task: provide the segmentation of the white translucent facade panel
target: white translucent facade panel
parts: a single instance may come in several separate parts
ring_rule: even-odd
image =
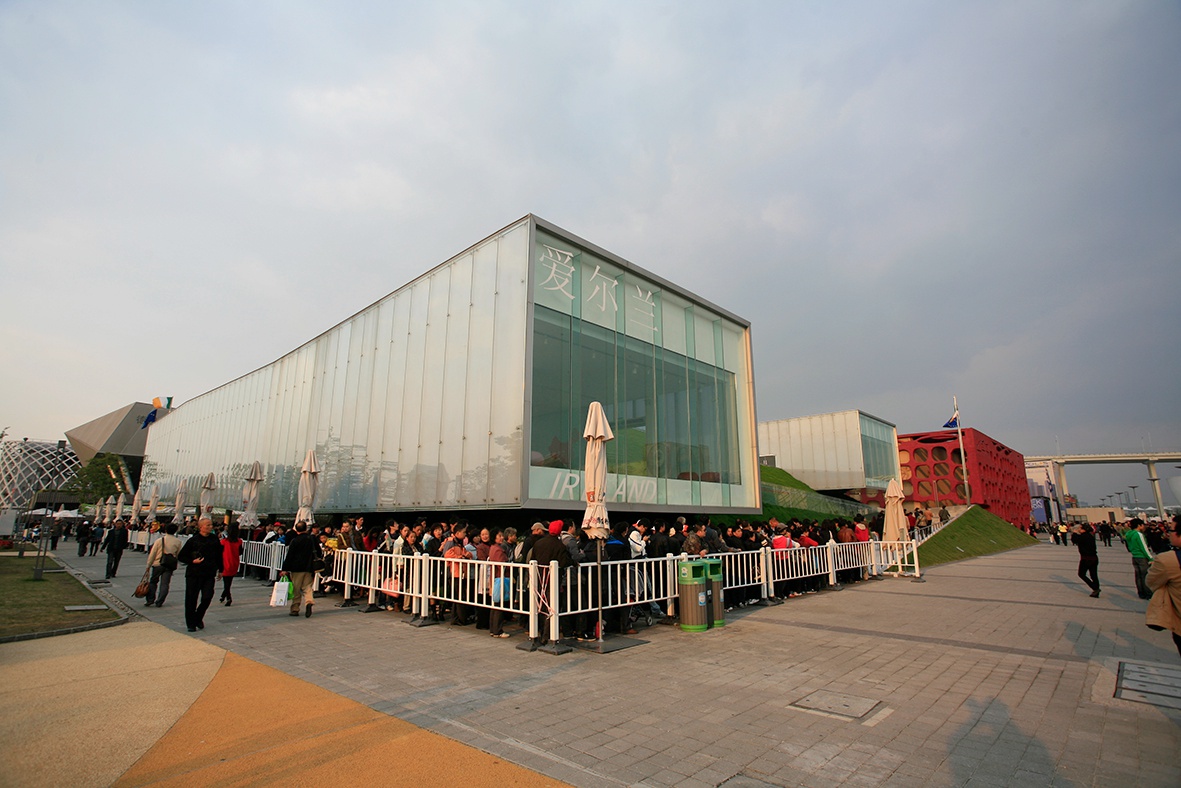
[[[289,513],[295,510],[300,470],[308,449],[314,449],[321,468],[316,509],[336,512],[417,510],[519,505],[521,498],[528,259],[529,219],[525,219],[484,241],[275,362],[183,404],[150,428],[144,481],[160,483],[162,499],[170,500],[181,478],[187,480],[190,504],[197,500],[201,480],[212,470],[218,479],[216,506],[240,508],[243,481],[255,459],[265,467],[259,511]]]
[[[775,457],[775,466],[785,470],[815,489],[857,489],[865,486],[865,475],[862,455],[859,412],[854,410],[758,424],[759,455]]]

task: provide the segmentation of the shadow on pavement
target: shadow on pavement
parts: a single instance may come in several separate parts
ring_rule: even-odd
[[[954,778],[953,785],[994,783],[1005,785],[1050,785],[1067,787],[1075,785],[1059,772],[1047,747],[1038,738],[1024,734],[1012,719],[1008,705],[999,699],[983,700],[970,698],[965,702],[971,713],[969,718],[952,736],[948,759]],[[974,754],[993,751],[1002,745],[1009,757],[996,758]]]
[[[1067,621],[1065,625],[1064,636],[1073,644],[1076,655],[1089,659],[1100,659],[1110,657],[1168,663],[1173,661],[1173,653],[1155,642],[1139,636],[1124,629],[1116,629],[1119,641],[1081,622]],[[1152,633],[1145,626],[1144,633]]]
[[[1101,574],[1100,581],[1102,594],[1101,599],[1114,606],[1128,612],[1144,614],[1146,602],[1134,596],[1130,596],[1121,586],[1106,582]],[[1078,593],[1081,599],[1089,599],[1090,589],[1077,577],[1066,577],[1056,574],[1048,575],[1049,579],[1074,592]]]

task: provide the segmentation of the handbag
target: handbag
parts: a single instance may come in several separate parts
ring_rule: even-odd
[[[510,577],[502,577],[493,579],[492,594],[492,601],[496,604],[506,603],[512,598],[512,581]]]
[[[145,572],[143,577],[132,595],[136,598],[144,598],[148,595],[149,587],[150,566]]]
[[[392,576],[385,579],[382,583],[382,591],[389,596],[396,598],[400,596],[400,584],[398,578]]]
[[[270,603],[270,607],[283,607],[289,604],[291,585],[290,581],[283,579],[276,582],[273,588]]]

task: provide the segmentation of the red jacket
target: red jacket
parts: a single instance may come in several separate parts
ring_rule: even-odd
[[[240,556],[243,543],[239,540],[231,542],[227,539],[223,538],[221,542],[223,552],[222,567],[222,574],[226,577],[232,577],[237,575],[240,563]]]

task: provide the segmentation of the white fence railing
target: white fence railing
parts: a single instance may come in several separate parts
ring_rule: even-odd
[[[677,563],[691,559],[685,555],[590,563],[559,570],[556,562],[549,565],[508,563],[432,557],[425,555],[404,556],[342,549],[326,556],[327,566],[317,579],[342,585],[346,601],[364,592],[372,606],[380,594],[403,599],[403,609],[426,621],[433,606],[454,605],[513,613],[527,620],[530,638],[537,638],[545,627],[551,640],[559,640],[559,617],[588,614],[599,611],[663,603],[674,613],[678,595]],[[797,582],[823,578],[836,586],[839,572],[862,570],[873,577],[887,573],[919,576],[918,540],[894,542],[873,541],[829,544],[809,548],[771,549],[713,554],[707,558],[722,560],[723,591],[746,589],[764,600],[783,596]],[[263,569],[271,582],[278,577],[287,549],[282,543],[243,541],[241,565]],[[130,535],[132,544],[148,548],[160,535],[139,530]]]
[[[376,603],[379,594],[402,599],[403,610],[426,621],[433,607],[447,604],[513,613],[527,622],[530,638],[537,638],[544,629],[551,640],[559,640],[559,618],[664,602],[672,614],[677,600],[677,562],[691,560],[685,555],[583,564],[560,570],[557,565],[522,564],[433,557],[425,555],[404,556],[342,549],[331,556],[322,578],[342,586],[346,601],[367,593],[370,604]],[[778,584],[822,577],[835,586],[840,570],[864,570],[870,575],[895,574],[920,575],[916,543],[869,541],[782,550],[765,549],[708,556],[722,561],[724,590],[753,589],[761,599],[775,598]],[[241,564],[267,569],[271,579],[277,577],[286,549],[285,545],[244,542]]]

